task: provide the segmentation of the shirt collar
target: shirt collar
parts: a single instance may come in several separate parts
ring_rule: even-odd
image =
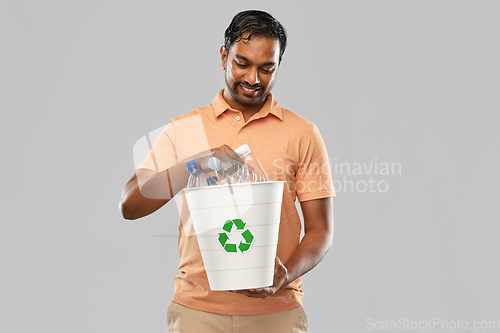
[[[266,117],[270,113],[274,115],[282,121],[282,110],[280,106],[277,101],[271,93],[267,96],[266,102],[256,115],[260,118]],[[230,107],[224,99],[223,96],[224,89],[221,89],[217,95],[214,99],[212,104],[214,111],[215,117],[218,117],[228,109],[235,110],[230,108]]]

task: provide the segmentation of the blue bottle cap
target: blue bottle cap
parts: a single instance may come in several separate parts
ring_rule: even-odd
[[[217,185],[217,177],[210,177],[212,178],[207,178],[207,185],[209,186],[213,186]]]
[[[197,164],[195,160],[193,160],[191,161],[187,163],[186,162],[186,166],[187,170],[191,172],[193,170],[197,170]]]

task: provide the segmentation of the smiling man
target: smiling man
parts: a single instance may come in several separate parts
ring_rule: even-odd
[[[275,83],[280,56],[280,40],[270,38],[265,35],[259,37],[247,32],[240,37],[239,41],[228,45],[222,46],[220,52],[221,54],[222,66],[225,71],[225,76],[226,88],[223,94],[224,100],[232,107],[243,112],[246,121],[261,109]]]
[[[161,170],[174,170],[173,166],[197,153],[196,149],[186,149],[192,139],[192,130],[188,136],[179,124],[187,119],[201,119],[202,129],[211,148],[227,145],[233,149],[247,143],[272,179],[285,182],[283,196],[273,285],[255,290],[215,291],[210,290],[196,236],[187,234],[184,228],[179,228],[179,274],[175,279],[175,293],[167,312],[168,332],[219,332],[307,332],[307,318],[301,305],[303,297],[301,276],[320,262],[331,246],[333,234],[333,198],[335,194],[330,173],[326,148],[316,126],[298,115],[281,107],[271,93],[287,42],[286,30],[278,21],[266,12],[253,10],[239,13],[234,17],[225,33],[225,43],[220,49],[222,67],[225,72],[225,88],[218,93],[211,104],[176,118],[164,129],[124,190],[120,204],[124,218],[135,219],[151,214],[170,199],[155,200],[142,197],[137,179],[146,172],[149,179]],[[300,239],[302,226],[295,204],[299,200],[304,218],[304,237]],[[170,197],[178,191],[178,187],[170,190]]]

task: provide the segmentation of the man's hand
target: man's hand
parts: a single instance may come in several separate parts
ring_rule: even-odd
[[[288,284],[287,281],[288,273],[287,269],[283,264],[277,256],[275,259],[274,277],[272,286],[254,289],[242,290],[230,291],[232,292],[244,295],[249,297],[253,297],[265,299],[267,297],[273,294]]]

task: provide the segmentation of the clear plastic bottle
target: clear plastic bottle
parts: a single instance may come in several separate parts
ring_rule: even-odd
[[[235,152],[244,160],[247,167],[249,171],[248,175],[249,181],[254,182],[260,182],[271,181],[260,162],[257,158],[252,152],[250,148],[246,143],[236,149]]]
[[[253,177],[252,178],[251,172],[246,165],[238,163],[239,162],[233,161],[232,160],[233,165],[232,166],[231,171],[233,174],[233,179],[237,179],[238,183],[246,183],[251,182]]]
[[[200,187],[213,186],[218,184],[211,176],[204,172],[198,169],[198,164],[194,160],[186,163],[186,167],[190,174],[188,181],[187,187],[190,188],[196,187]]]
[[[234,184],[243,183],[249,181],[242,178],[243,177],[238,174],[238,169],[237,162],[231,159],[227,158],[221,160],[219,171],[220,177],[225,183],[230,184]]]
[[[227,158],[219,159],[212,156],[207,162],[207,166],[209,170],[213,171],[218,179],[223,184],[234,184],[245,183],[250,182],[250,175],[251,171],[244,165],[239,163],[233,159]]]

